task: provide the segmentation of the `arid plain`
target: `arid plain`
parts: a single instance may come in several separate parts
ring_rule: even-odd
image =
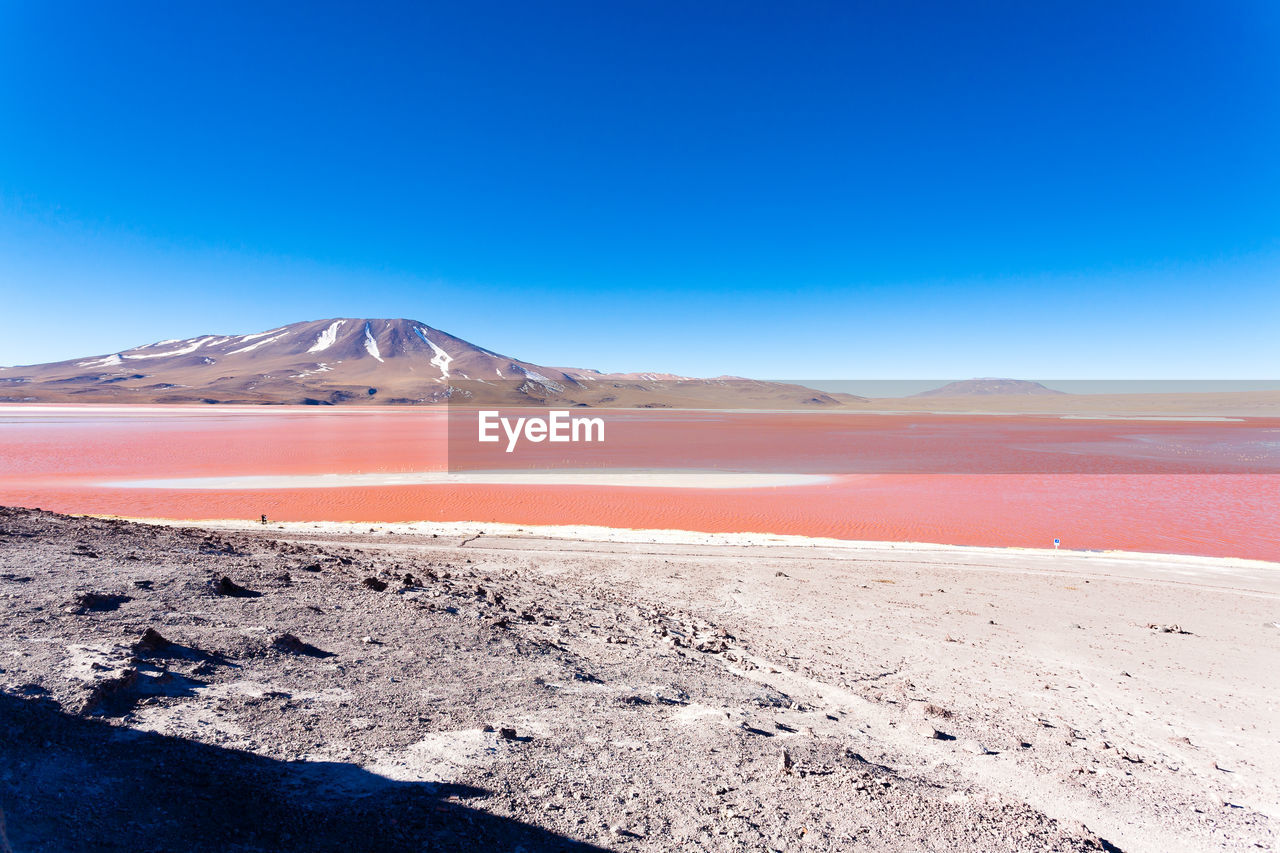
[[[1272,720],[1277,712],[1280,594],[1275,565],[1242,560],[842,542],[796,538],[456,524],[376,525],[215,523],[155,526],[9,510],[0,519],[5,758],[0,784],[12,844],[21,850],[188,849],[1087,850],[1184,851],[1273,849],[1280,793]]]

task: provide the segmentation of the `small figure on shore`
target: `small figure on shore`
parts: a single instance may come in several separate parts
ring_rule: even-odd
[[[261,522],[264,526],[268,523],[268,519],[266,514],[262,514],[261,517]]]

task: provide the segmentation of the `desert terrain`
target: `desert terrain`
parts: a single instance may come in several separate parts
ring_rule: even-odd
[[[1275,849],[1280,798],[1280,752],[1273,730],[1280,673],[1280,578],[1273,564],[1234,559],[864,543],[782,537],[461,524],[139,523],[9,508],[0,514],[0,806],[13,850],[435,850],[1072,850],[1185,851]]]

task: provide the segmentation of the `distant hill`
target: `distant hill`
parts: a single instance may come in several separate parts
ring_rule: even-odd
[[[976,378],[967,380],[952,382],[938,388],[912,395],[914,397],[959,397],[982,396],[1029,396],[1060,395],[1065,393],[1050,388],[1038,382],[1005,378]]]
[[[46,364],[0,368],[0,402],[313,404],[452,404],[782,409],[843,406],[863,400],[852,395],[823,393],[803,386],[730,377],[700,379],[650,373],[608,374],[586,369],[547,367],[501,355],[414,320],[335,318],[291,324],[267,331],[240,335],[210,335],[180,340],[166,340],[117,352]]]

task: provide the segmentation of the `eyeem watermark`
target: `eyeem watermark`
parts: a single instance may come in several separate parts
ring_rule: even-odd
[[[550,411],[548,418],[534,417],[505,418],[497,411],[478,411],[478,441],[482,443],[499,443],[502,438],[498,431],[505,433],[507,444],[505,452],[512,453],[521,437],[530,442],[604,442],[604,420],[598,417],[572,417],[568,410]]]

